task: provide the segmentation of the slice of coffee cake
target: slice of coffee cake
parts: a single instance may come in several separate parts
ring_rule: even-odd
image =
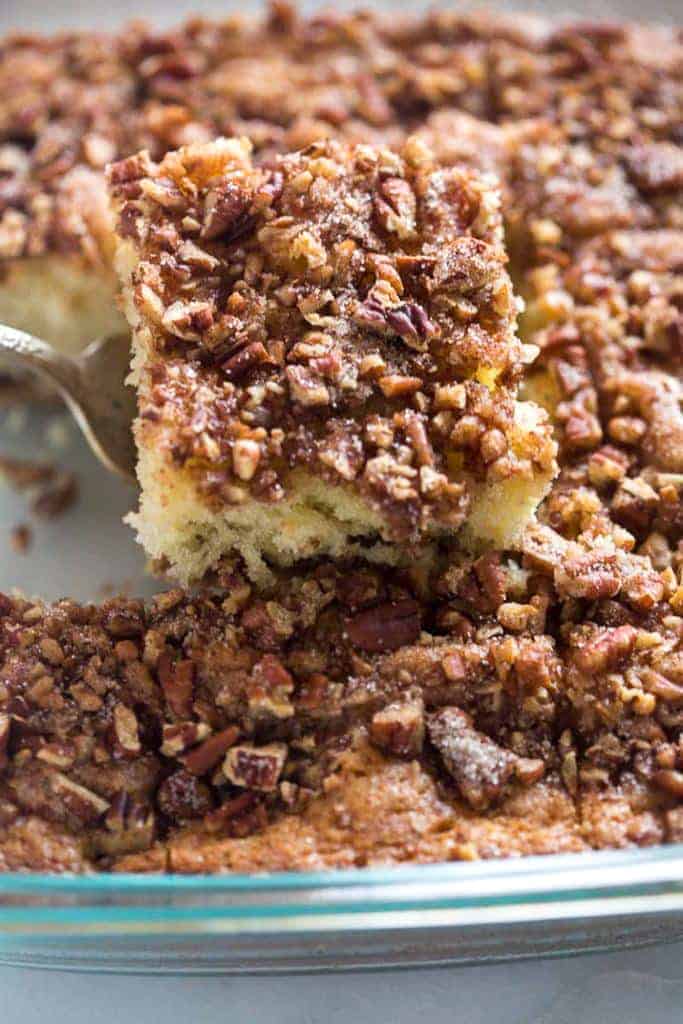
[[[470,542],[513,546],[548,486],[555,470],[554,447],[543,411],[514,398],[527,353],[515,335],[516,302],[506,268],[498,192],[492,180],[462,168],[442,168],[422,142],[410,139],[400,152],[328,141],[255,168],[247,140],[226,139],[173,152],[157,165],[144,153],[111,166],[109,176],[119,235],[118,265],[134,341],[134,376],[141,396],[137,435],[142,499],[133,521],[149,554],[166,560],[180,580],[198,579],[227,552],[240,551],[255,577],[264,576],[265,561],[285,564],[317,554],[348,555],[359,549],[384,562],[410,558],[412,546],[464,529]]]

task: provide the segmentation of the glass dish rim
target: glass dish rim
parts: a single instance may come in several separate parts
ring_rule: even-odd
[[[76,875],[0,873],[0,962],[65,969],[148,971],[155,956],[167,971],[222,973],[319,970],[361,966],[402,966],[423,964],[435,942],[442,951],[440,962],[474,962],[467,951],[474,935],[487,958],[508,959],[523,934],[523,956],[552,955],[571,949],[608,948],[683,936],[683,843],[652,848],[545,855],[501,860],[264,874],[188,875],[100,874]],[[402,957],[385,953],[396,935],[403,936]],[[191,945],[186,964],[178,950],[184,943]],[[321,948],[334,951],[320,964]]]
[[[569,891],[581,877],[606,888],[680,882],[683,892],[683,846],[682,842],[657,846],[612,850],[597,850],[428,864],[405,864],[320,870],[209,874],[145,873],[90,873],[10,872],[0,873],[0,894],[55,895],[77,892],[107,895],[120,891],[164,894],[205,892],[220,893],[255,892],[349,890],[371,887],[386,888],[425,884],[509,880],[547,891],[563,875],[567,880],[562,890]],[[647,868],[655,869],[647,878],[643,875]]]

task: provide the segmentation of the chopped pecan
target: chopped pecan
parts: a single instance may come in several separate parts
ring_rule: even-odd
[[[552,574],[556,566],[559,566],[566,557],[569,550],[569,542],[552,528],[537,522],[532,522],[524,533],[522,544],[522,549],[525,556],[535,567],[546,573]]]
[[[140,179],[149,176],[153,171],[155,166],[151,160],[148,152],[142,151],[134,155],[118,161],[110,166],[107,171],[108,180],[114,185],[119,185]]]
[[[432,714],[428,719],[428,732],[431,741],[439,752],[447,770],[454,780],[462,796],[474,809],[485,810],[501,798],[506,784],[515,771],[517,760],[515,755],[494,743],[489,737],[473,728],[470,717],[458,708],[449,707]]]
[[[250,190],[228,181],[222,183],[207,194],[204,209],[204,216],[200,237],[209,240],[219,240],[225,243],[231,242],[248,232],[254,227],[256,220],[250,211],[254,196]]]
[[[269,361],[268,353],[261,342],[255,342],[241,349],[222,364],[222,370],[228,381],[235,381],[239,380],[255,368]]]
[[[626,156],[626,164],[630,174],[638,187],[642,192],[655,194],[683,189],[683,154],[679,145],[667,142],[652,142],[631,147]]]
[[[112,799],[111,805],[104,817],[105,828],[94,832],[91,839],[93,849],[98,855],[117,856],[128,853],[139,852],[149,849],[154,840],[156,825],[154,811],[146,804],[136,801],[126,791],[120,791]]]
[[[306,367],[298,366],[288,366],[285,370],[291,394],[293,400],[305,406],[317,406],[330,404],[330,393],[328,388],[314,371]]]
[[[0,828],[7,828],[14,823],[20,814],[19,808],[13,803],[3,797],[0,797]]]
[[[635,534],[640,534],[647,531],[657,508],[659,501],[658,493],[640,477],[631,478],[626,477],[616,492],[610,504],[610,511],[615,520]]]
[[[216,766],[225,753],[237,740],[240,734],[239,729],[235,726],[230,726],[225,729],[207,738],[183,758],[183,763],[188,771],[197,776],[205,774]]]
[[[676,807],[665,812],[665,818],[668,843],[679,843],[683,842],[683,807]]]
[[[203,817],[213,809],[214,803],[209,786],[199,781],[197,775],[180,768],[164,780],[157,793],[157,805],[162,813],[174,823],[180,823],[190,820]]]
[[[127,602],[127,607],[115,602],[110,609],[105,610],[104,619],[104,627],[110,635],[116,638],[133,638],[139,636],[143,631],[143,623],[140,613],[140,609],[131,606],[131,602]]]
[[[174,661],[170,653],[165,652],[160,655],[157,665],[158,677],[166,699],[172,711],[179,717],[183,718],[189,715],[192,708],[194,673],[195,666],[190,659]]]
[[[628,466],[628,458],[617,449],[610,446],[604,446],[590,456],[588,463],[588,475],[591,482],[596,488],[605,488],[614,484],[618,484],[624,479]]]
[[[515,765],[515,773],[518,779],[525,785],[532,785],[538,781],[544,776],[546,768],[544,761],[538,758],[531,758],[517,757]]]
[[[370,728],[370,734],[373,741],[377,746],[400,757],[415,758],[421,753],[424,739],[424,707],[421,699],[400,703],[395,703],[387,706],[373,716]]]
[[[42,657],[52,665],[57,666],[62,664],[65,657],[63,649],[57,641],[51,637],[45,637],[40,641],[39,646]]]
[[[683,685],[675,682],[667,678],[660,673],[652,669],[645,669],[641,674],[641,679],[646,690],[650,693],[654,694],[658,699],[671,704],[679,704],[683,703]]]
[[[402,178],[394,177],[384,178],[380,183],[378,190],[373,199],[375,214],[380,225],[388,232],[397,234],[403,241],[414,235],[416,226],[416,197],[408,181]]]
[[[286,761],[287,753],[287,744],[274,742],[263,746],[247,743],[232,747],[228,752],[224,764],[224,775],[234,784],[248,789],[269,792],[275,790]]]
[[[293,677],[278,658],[270,654],[265,654],[254,667],[253,675],[269,689],[281,689],[285,692],[291,693],[294,687]]]
[[[624,579],[621,590],[623,599],[633,608],[643,613],[651,610],[662,600],[664,589],[663,583],[659,574],[649,570],[632,573]]]
[[[382,595],[383,583],[379,574],[369,569],[360,568],[354,571],[341,575],[337,583],[337,595],[340,602],[351,611],[356,611],[369,605],[376,604]]]
[[[0,773],[6,768],[8,763],[8,749],[11,727],[11,716],[5,713],[0,713]]]
[[[468,667],[462,654],[457,651],[453,651],[445,656],[442,660],[441,666],[445,676],[448,681],[454,683],[461,683],[465,681],[468,675],[469,671]]]
[[[267,813],[262,803],[254,792],[244,792],[233,798],[226,801],[215,810],[206,815],[203,823],[206,830],[211,833],[220,833],[235,837],[245,837],[263,829],[267,823]]]
[[[383,394],[388,398],[400,398],[412,394],[420,389],[423,383],[421,379],[417,377],[398,374],[390,374],[379,378],[378,384]]]
[[[506,598],[506,575],[501,565],[500,553],[494,552],[482,556],[473,563],[473,569],[486,598],[492,609],[497,608]]]
[[[241,625],[250,637],[251,641],[259,650],[268,651],[278,650],[286,638],[279,630],[271,614],[271,602],[256,601],[246,608],[242,616]]]
[[[407,598],[399,601],[385,603],[360,612],[354,616],[345,620],[346,629],[351,642],[362,650],[378,653],[395,649],[413,643],[419,638],[421,626],[419,605],[413,599]]]
[[[187,198],[175,182],[169,178],[159,176],[155,178],[144,178],[140,180],[140,189],[146,197],[165,209],[178,212],[184,212],[188,206]]]
[[[249,708],[252,713],[272,716],[279,719],[290,718],[294,713],[294,708],[289,698],[294,689],[294,680],[280,660],[272,655],[266,654],[254,667],[252,677],[253,681],[249,688]]]
[[[68,769],[73,765],[76,755],[73,745],[66,743],[53,742],[44,744],[36,753],[36,758],[54,767],[61,769]]]
[[[683,799],[683,772],[675,769],[660,769],[654,773],[653,778],[654,784],[668,793],[679,799]]]
[[[142,751],[138,732],[138,722],[134,711],[122,703],[117,703],[113,711],[113,724],[117,747],[125,756],[134,757]]]
[[[110,806],[109,802],[87,788],[76,783],[61,772],[53,772],[49,778],[49,787],[54,797],[62,806],[68,816],[73,816],[83,825],[92,824],[104,814]]]
[[[189,721],[170,724],[164,724],[162,730],[162,743],[160,751],[165,757],[174,758],[206,739],[211,733],[210,727],[205,723],[201,722],[197,723]]]
[[[248,481],[252,479],[258,467],[261,457],[261,449],[259,444],[255,441],[248,439],[240,439],[234,442],[232,455],[233,461],[233,465],[236,476],[243,481]]]
[[[201,341],[204,334],[212,325],[214,320],[214,309],[211,303],[199,300],[187,301],[177,300],[167,308],[162,318],[162,323],[166,330],[175,337],[190,341]]]

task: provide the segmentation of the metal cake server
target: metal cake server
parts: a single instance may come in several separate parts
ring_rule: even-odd
[[[135,479],[135,449],[131,428],[136,411],[135,390],[125,385],[130,363],[130,341],[121,333],[93,341],[77,358],[58,353],[49,343],[24,332],[0,323],[0,367],[35,374],[52,386],[64,399],[94,453],[106,468],[130,479]]]

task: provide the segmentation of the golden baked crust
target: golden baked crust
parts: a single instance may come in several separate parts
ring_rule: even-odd
[[[524,354],[513,329],[517,308],[505,266],[498,192],[488,179],[456,165],[443,169],[419,139],[411,139],[399,150],[326,141],[254,168],[247,141],[223,140],[170,153],[157,166],[145,153],[111,166],[109,178],[118,217],[119,261],[128,316],[134,333],[134,365],[141,409],[137,428],[142,494],[137,526],[150,554],[166,559],[180,579],[198,578],[235,546],[261,575],[255,556],[280,544],[283,562],[316,554],[344,554],[338,535],[350,545],[371,541],[414,543],[468,525],[469,538],[513,547],[554,474],[554,448],[542,413],[514,402]],[[317,523],[301,541],[297,515],[306,523],[313,513]]]

